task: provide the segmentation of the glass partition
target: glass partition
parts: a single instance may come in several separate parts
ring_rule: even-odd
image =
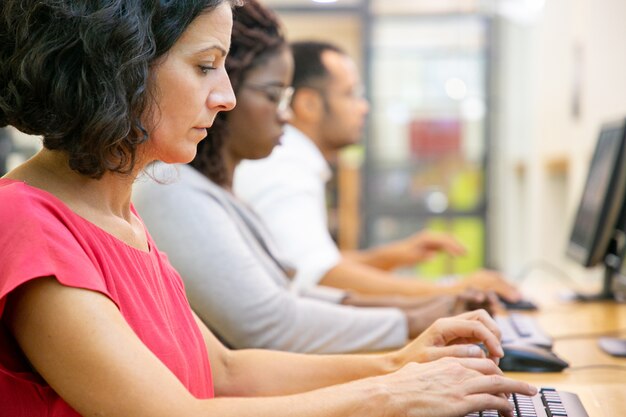
[[[365,199],[368,244],[380,243],[408,235],[421,227],[448,231],[463,237],[471,252],[471,261],[449,262],[439,268],[425,267],[432,269],[434,274],[470,271],[484,264],[486,201],[487,121],[488,21],[479,15],[455,15],[440,16],[381,16],[373,19],[369,60],[371,112],[370,116],[371,126],[367,145]]]

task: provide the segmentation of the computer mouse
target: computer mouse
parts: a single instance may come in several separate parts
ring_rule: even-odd
[[[502,371],[519,372],[559,372],[570,365],[553,352],[547,349],[525,344],[503,344],[504,357],[500,359],[499,366]]]
[[[514,302],[508,301],[501,297],[498,297],[500,301],[507,310],[514,310],[533,311],[538,309],[538,306],[531,301],[526,299],[522,299],[518,301]]]

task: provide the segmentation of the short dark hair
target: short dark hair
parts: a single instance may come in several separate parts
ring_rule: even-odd
[[[248,0],[245,5],[236,9],[233,14],[233,26],[230,50],[226,60],[226,67],[234,92],[238,93],[248,73],[252,70],[262,65],[270,58],[288,48],[280,23],[275,13],[255,0]],[[217,116],[205,139],[199,143],[196,157],[190,164],[199,171],[218,184],[223,185],[226,180],[226,171],[221,154],[224,142],[228,136],[227,123],[229,116],[228,112],[220,112]]]
[[[227,0],[163,0],[159,1],[105,0],[2,0],[0,6],[0,127],[11,125],[26,133],[44,136],[43,146],[52,150],[61,150],[68,154],[70,167],[81,174],[98,179],[107,171],[130,172],[135,164],[137,146],[147,140],[147,133],[140,119],[151,103],[149,83],[150,67],[171,48],[193,20],[200,14],[214,9]]]
[[[318,41],[300,41],[291,43],[291,48],[294,59],[294,75],[292,85],[296,91],[302,87],[309,87],[313,86],[320,81],[324,81],[330,75],[327,68],[322,61],[322,54],[326,51],[332,51],[343,55],[347,55],[341,48],[331,43]]]

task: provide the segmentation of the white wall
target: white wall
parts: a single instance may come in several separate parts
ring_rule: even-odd
[[[542,16],[531,25],[502,20],[498,24],[494,109],[496,113],[493,142],[495,153],[492,220],[494,257],[499,267],[512,273],[533,261],[543,258],[579,275],[586,273],[564,258],[565,247],[599,126],[602,122],[626,116],[626,27],[623,22],[626,12],[626,0],[547,0]],[[580,96],[580,113],[577,117],[572,111],[573,98],[578,88]],[[556,159],[566,163],[566,169],[553,171],[550,164]]]

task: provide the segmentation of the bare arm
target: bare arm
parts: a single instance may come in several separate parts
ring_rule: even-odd
[[[364,294],[356,292],[347,292],[340,304],[358,307],[392,307],[404,310],[416,309],[421,308],[430,304],[438,297],[432,297],[391,295]]]
[[[393,295],[425,297],[447,294],[453,294],[456,289],[452,286],[438,286],[431,282],[427,282],[416,279],[401,279],[389,272],[366,265],[343,257],[338,264],[326,273],[319,284],[356,292],[369,295]]]
[[[404,266],[407,266],[426,261],[439,252],[444,252],[454,256],[464,255],[466,251],[465,247],[452,236],[448,234],[425,231],[421,231],[409,237],[386,244],[360,251],[355,251],[343,252],[344,256],[361,263],[380,269],[389,270]]]
[[[403,279],[388,272],[343,257],[337,265],[327,272],[321,280],[320,284],[365,294],[415,296],[430,296],[459,294],[470,288],[486,291],[492,291],[512,301],[522,298],[520,292],[503,278],[501,274],[494,271],[483,270],[473,273],[453,284],[444,286],[417,279]]]
[[[370,354],[364,355],[353,354],[345,355],[307,355],[258,349],[228,350],[218,341],[197,317],[196,320],[201,329],[211,356],[214,379],[220,382],[216,391],[218,396],[266,396],[298,393],[347,382],[367,377],[391,373],[412,362],[428,362],[448,356],[484,358],[484,352],[473,343],[482,342],[490,352],[491,359],[495,361],[503,355],[499,342],[500,335],[497,325],[484,310],[477,310],[453,317],[439,320],[415,340],[401,350],[375,355]]]
[[[10,297],[7,306],[7,322],[18,343],[33,366],[58,394],[82,415],[143,416],[189,415],[194,406],[194,398],[168,369],[152,353],[139,339],[128,325],[113,302],[105,296],[97,292],[63,286],[54,278],[41,278],[22,285]],[[179,413],[181,409],[188,413]]]
[[[368,416],[378,414],[377,410],[385,409],[389,416],[433,416],[435,412],[441,417],[460,415],[481,408],[508,410],[508,402],[502,397],[503,392],[535,393],[527,384],[503,378],[493,362],[486,359],[447,359],[424,364],[412,364],[390,374],[296,395],[285,395],[268,398],[228,398],[209,400],[199,400],[193,397],[178,380],[141,342],[127,324],[112,301],[97,292],[62,286],[53,278],[42,278],[23,285],[12,294],[7,305],[7,323],[18,343],[34,367],[59,395],[82,415],[131,416],[135,417],[198,416],[323,416]],[[244,351],[231,353],[204,329],[215,373],[216,390],[220,395],[283,394],[360,377],[364,374],[387,370],[370,367],[364,371],[351,369],[349,364],[340,367],[336,378],[330,369],[321,369],[320,365],[337,366],[348,357],[340,356],[336,359],[314,356],[286,355],[276,352]],[[460,342],[484,332],[487,327],[475,320],[457,335]],[[446,332],[446,338],[437,332],[430,334],[430,353],[456,346],[435,348],[436,342],[446,344],[454,340],[454,333]],[[368,357],[356,356],[352,365],[363,366]],[[310,376],[312,381],[301,381],[304,374]],[[297,385],[289,390],[284,390],[290,384]],[[455,324],[446,320],[443,325]]]
[[[220,384],[216,386],[216,396],[267,396],[297,393],[346,382],[370,376],[390,373],[398,368],[397,360],[389,355],[325,355],[301,354],[278,351],[257,349],[229,350],[222,345],[197,316],[196,320],[201,330],[210,354],[214,379]]]
[[[446,305],[449,307],[442,311],[442,315],[436,317],[436,318],[459,314],[463,312],[479,309],[485,309],[492,315],[496,313],[502,313],[503,307],[497,298],[494,293],[470,289],[468,289],[459,294],[453,295],[445,295],[426,297],[415,297],[396,295],[374,295],[351,292],[347,292],[341,304],[362,307],[392,307],[407,311],[418,310],[438,305],[442,308]]]

